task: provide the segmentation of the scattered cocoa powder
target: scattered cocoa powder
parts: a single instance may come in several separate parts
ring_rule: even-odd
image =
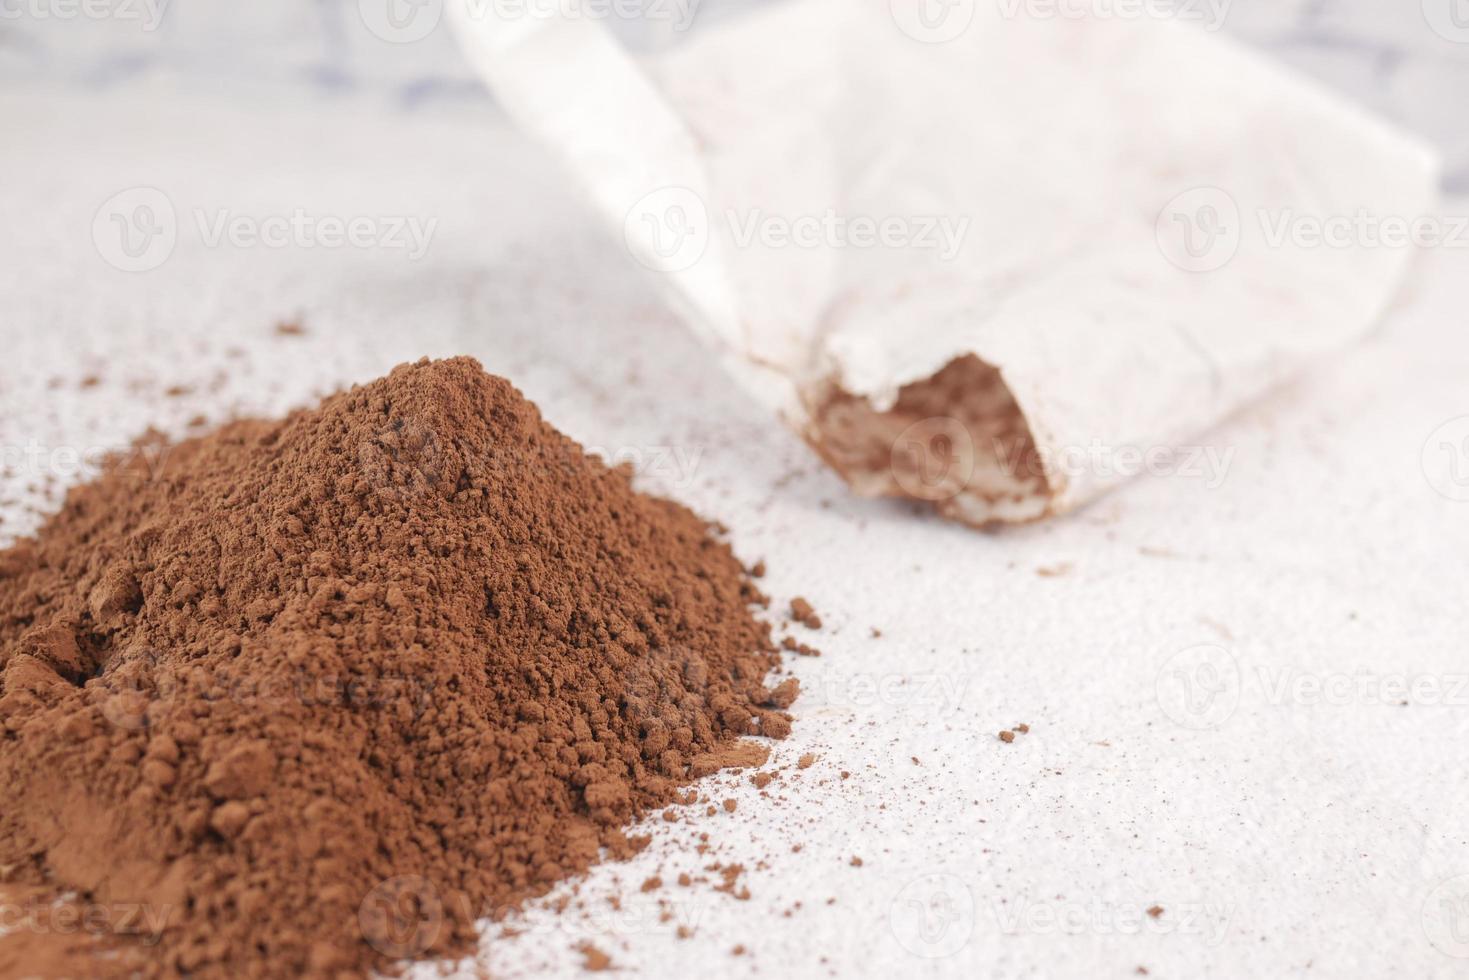
[[[785,636],[781,642],[781,649],[790,652],[803,656],[817,657],[821,655],[820,651],[804,643],[800,642],[789,636]]]
[[[802,597],[796,597],[791,602],[790,607],[791,613],[794,619],[811,629],[821,629],[822,622],[809,601]]]
[[[763,684],[779,655],[749,606],[763,598],[706,523],[675,503],[646,496],[550,427],[510,385],[461,358],[408,365],[280,421],[242,421],[165,449],[146,474],[119,465],[73,492],[39,534],[0,554],[0,865],[7,880],[113,908],[135,903],[167,924],[148,948],[119,933],[119,955],[83,972],[202,977],[361,976],[399,960],[471,952],[476,919],[537,895],[599,858],[629,856],[645,841],[625,834],[629,821],[679,801],[685,783],[727,765],[760,766],[769,752],[741,735],[784,735],[794,686]]]
[[[590,972],[602,972],[612,969],[613,963],[609,955],[590,943],[586,943],[577,948],[583,957],[583,968]]]

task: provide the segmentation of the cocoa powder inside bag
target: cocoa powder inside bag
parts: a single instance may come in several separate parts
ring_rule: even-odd
[[[767,628],[749,609],[763,598],[705,522],[679,505],[633,491],[626,473],[608,468],[549,426],[509,384],[463,358],[413,364],[280,421],[243,421],[171,447],[156,441],[76,490],[38,535],[0,554],[0,882],[66,897],[60,905],[36,904],[28,944],[67,907],[92,916],[88,928],[65,933],[73,956],[78,937],[98,937],[97,975],[137,970],[148,976],[358,976],[400,960],[466,953],[474,947],[474,920],[538,894],[606,854],[626,856],[640,843],[624,832],[632,820],[672,803],[690,779],[750,753],[740,736],[788,732],[790,691],[768,692],[764,678],[779,662]]]

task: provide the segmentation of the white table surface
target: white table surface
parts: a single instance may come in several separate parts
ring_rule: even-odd
[[[403,107],[469,107],[487,98],[460,56],[443,14],[443,0],[85,0],[93,15],[82,15],[82,0],[7,0],[0,8],[0,82],[24,84],[39,78],[85,89],[126,89],[167,78],[189,89],[274,84],[337,98],[364,98]],[[1445,153],[1447,186],[1469,193],[1469,139],[1458,94],[1469,91],[1469,17],[1460,0],[950,0],[953,9],[984,2],[1040,16],[1074,16],[1079,12],[1122,17],[1176,13],[1183,19],[1241,39],[1434,142]],[[678,41],[683,30],[700,31],[775,0],[493,0],[499,10],[587,10],[631,43],[647,48]],[[406,28],[388,41],[380,36],[391,15]]]
[[[804,686],[791,739],[776,746],[771,765],[788,767],[763,800],[745,776],[714,777],[710,795],[740,801],[735,813],[653,826],[654,844],[630,864],[600,866],[578,886],[588,911],[529,910],[517,938],[488,940],[483,959],[498,977],[578,970],[574,945],[588,939],[638,975],[1060,977],[1271,977],[1464,976],[1469,963],[1469,632],[1462,595],[1469,559],[1469,477],[1465,247],[1425,252],[1393,314],[1373,339],[1199,440],[1231,455],[1225,479],[1143,478],[1073,518],[1008,533],[977,534],[894,503],[860,501],[739,391],[657,301],[617,242],[592,225],[546,161],[492,118],[363,111],[344,101],[255,108],[138,84],[93,101],[36,86],[1,93],[0,270],[0,444],[6,451],[0,534],[24,533],[76,473],[72,455],[124,443],[150,423],[178,433],[192,416],[279,411],[417,356],[470,353],[513,381],[571,436],[642,463],[644,483],[728,524],[738,554],[766,560],[776,603],[805,594],[825,618],[820,657],[790,662]],[[439,221],[427,255],[413,262],[400,250],[207,246],[195,215],[258,218],[299,209],[311,215],[412,215]],[[162,190],[178,218],[173,254],[151,271],[127,274],[107,265],[105,201],[138,185]],[[640,895],[637,884],[656,872],[668,882],[713,860],[745,862],[748,902],[700,887]],[[1033,731],[1006,745],[995,732],[1023,720]],[[281,318],[301,318],[305,337],[276,336]],[[659,922],[656,897],[673,903],[674,921]],[[702,832],[715,850],[703,858],[689,848]],[[820,758],[802,773],[792,763],[806,751]],[[926,928],[912,902],[930,902]]]

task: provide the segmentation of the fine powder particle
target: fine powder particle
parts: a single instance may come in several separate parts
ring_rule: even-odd
[[[94,483],[77,488],[39,534],[0,554],[0,879],[109,910],[137,904],[148,917],[107,923],[109,959],[93,972],[195,977],[361,976],[401,960],[471,952],[474,921],[542,892],[606,854],[626,857],[642,843],[624,832],[631,821],[675,802],[690,779],[762,754],[740,736],[785,734],[794,685],[765,688],[779,654],[750,605],[766,601],[710,526],[680,505],[634,492],[625,472],[608,468],[550,427],[508,383],[462,358],[408,365],[280,421],[242,421],[155,453],[149,470],[117,464]]]

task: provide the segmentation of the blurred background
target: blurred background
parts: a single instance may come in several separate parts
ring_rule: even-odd
[[[331,98],[383,100],[402,111],[470,108],[490,100],[462,61],[443,14],[440,0],[35,0],[0,0],[0,80],[89,89],[168,84],[235,94],[251,88],[272,95],[284,88]],[[1445,154],[1445,187],[1449,192],[1469,193],[1469,125],[1465,125],[1465,95],[1469,93],[1469,0],[1147,0],[1149,9],[1170,3],[1202,29],[1223,31],[1269,53],[1433,141]],[[633,45],[649,49],[770,0],[584,0],[588,8],[624,11],[604,18]],[[559,0],[482,0],[536,9]],[[1142,5],[1145,0],[1088,0],[1088,10],[1098,4]],[[929,0],[934,3],[1003,2],[1007,0]],[[1048,0],[1065,11],[1069,0]]]

